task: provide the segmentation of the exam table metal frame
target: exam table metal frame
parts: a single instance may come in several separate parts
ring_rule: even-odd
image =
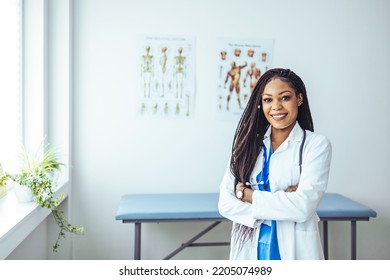
[[[116,220],[122,220],[123,223],[134,223],[134,260],[141,260],[141,223],[148,223],[175,222],[213,222],[212,224],[187,241],[183,243],[175,250],[165,257],[164,260],[170,259],[184,249],[188,247],[224,246],[230,245],[230,242],[195,242],[222,222],[230,222],[219,214],[217,205],[219,193],[201,193],[193,194],[183,193],[181,194],[158,194],[124,195],[121,200],[116,216]],[[318,208],[317,213],[323,223],[323,247],[325,259],[328,259],[328,221],[350,221],[351,225],[351,259],[356,260],[357,256],[356,252],[357,234],[357,221],[369,221],[370,217],[376,217],[376,212],[368,207],[339,194],[329,193],[325,193]],[[153,203],[150,199],[154,199],[154,205],[158,207],[153,210],[152,207],[146,208],[149,203]],[[174,202],[173,201],[177,200],[185,203],[176,206]],[[182,206],[190,208],[182,210]],[[202,205],[206,208],[202,209]]]

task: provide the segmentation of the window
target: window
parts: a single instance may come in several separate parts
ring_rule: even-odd
[[[22,47],[22,5],[21,0],[0,0],[0,34],[1,38],[0,51],[0,145],[0,161],[5,172],[13,172],[19,167],[17,153],[19,152],[22,141]]]
[[[71,118],[70,111],[72,83],[71,21],[72,1],[52,1],[40,0],[27,1],[23,0],[0,0],[0,143],[0,160],[6,172],[20,172],[20,166],[17,154],[20,150],[19,144],[23,142],[29,152],[34,152],[44,138],[51,146],[59,149],[63,163],[69,164],[70,154]],[[30,251],[30,246],[22,243],[30,233],[40,227],[47,227],[49,233],[51,227],[55,227],[57,232],[57,226],[53,220],[44,220],[51,212],[32,204],[27,205],[18,203],[14,197],[14,188],[10,187],[8,195],[0,199],[0,260],[6,258],[19,246],[18,254],[11,256],[21,259],[25,257],[24,252]],[[61,171],[58,193],[68,196],[71,190],[70,173],[68,168]],[[42,243],[40,249],[32,254],[41,256],[47,253],[45,247]],[[43,241],[34,238],[27,240],[28,244]]]

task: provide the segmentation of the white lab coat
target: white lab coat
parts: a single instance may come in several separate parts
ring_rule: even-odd
[[[240,201],[235,195],[234,177],[231,173],[228,166],[220,186],[220,193],[218,206],[221,215],[227,218],[235,223],[242,224],[255,229],[254,237],[240,246],[234,241],[236,232],[232,230],[230,259],[239,259],[256,260],[259,228],[263,220],[276,220],[277,226],[277,235],[280,254],[282,260],[301,259],[324,259],[318,226],[319,218],[316,211],[323,194],[327,187],[332,151],[328,138],[306,130],[306,138],[303,150],[302,165],[302,171],[300,175],[299,164],[299,151],[303,136],[303,131],[297,122],[287,138],[272,155],[270,162],[269,180],[271,192],[261,191],[256,190],[253,194],[252,204]],[[263,168],[264,158],[261,151],[250,177],[250,183],[256,183],[256,177]],[[271,127],[269,128],[263,141],[269,152]],[[299,188],[294,192],[285,192],[286,187],[299,184]]]

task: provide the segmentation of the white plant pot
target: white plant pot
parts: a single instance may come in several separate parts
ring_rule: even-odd
[[[33,200],[33,195],[31,189],[26,186],[15,183],[14,186],[14,192],[19,202],[25,203],[34,201]]]

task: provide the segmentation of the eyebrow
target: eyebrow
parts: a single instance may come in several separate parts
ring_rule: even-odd
[[[282,95],[284,93],[288,92],[289,93],[293,93],[291,91],[287,90],[281,92],[277,95]],[[263,95],[272,96],[272,94],[267,93],[263,93]]]

